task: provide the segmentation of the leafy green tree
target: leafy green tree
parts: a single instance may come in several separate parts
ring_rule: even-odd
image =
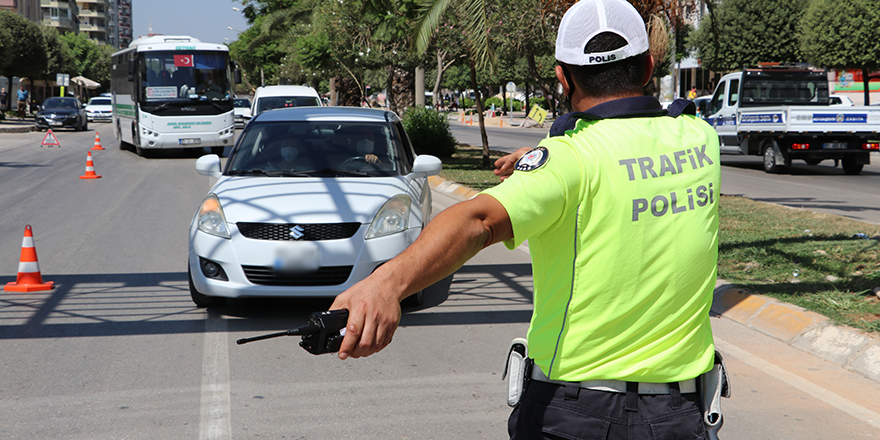
[[[46,69],[39,76],[39,78],[49,81],[55,80],[58,73],[68,73],[72,78],[81,74],[81,71],[72,51],[67,43],[54,27],[43,27],[42,30],[46,45],[48,61]]]
[[[485,129],[484,110],[483,102],[477,79],[477,69],[488,66],[494,71],[497,66],[495,51],[490,35],[491,30],[490,13],[488,0],[426,0],[422,7],[420,16],[416,25],[416,49],[418,53],[425,53],[443,18],[450,6],[455,5],[449,12],[456,14],[457,21],[462,24],[461,31],[464,35],[465,47],[468,53],[467,60],[470,71],[471,86],[475,91],[482,145],[482,166],[488,168],[490,163],[488,137]]]
[[[0,73],[8,78],[8,84],[12,84],[12,77],[41,78],[48,65],[48,60],[46,42],[40,26],[21,16],[0,9],[0,29],[6,29],[10,37],[10,46],[11,50],[7,50],[7,54],[5,66]]]
[[[861,69],[863,80],[865,106],[870,104],[869,82],[871,78],[869,72],[880,68],[880,13],[877,2],[873,0],[813,0],[807,9],[800,24],[800,49],[805,56],[805,60],[815,65],[838,69]]]
[[[724,0],[715,8],[713,20],[703,20],[690,41],[697,50],[703,66],[712,70],[721,71],[735,70],[762,62],[803,62],[803,56],[800,49],[798,24],[806,9],[808,2],[785,0]],[[711,31],[715,25],[717,33]]]

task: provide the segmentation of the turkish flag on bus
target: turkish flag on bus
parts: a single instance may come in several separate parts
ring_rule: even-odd
[[[192,55],[174,55],[174,67],[194,67],[193,59]]]

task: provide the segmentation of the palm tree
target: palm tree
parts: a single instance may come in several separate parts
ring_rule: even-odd
[[[487,134],[485,129],[484,110],[481,93],[476,81],[477,69],[488,66],[495,72],[497,62],[489,34],[490,27],[487,0],[455,0],[456,11],[462,19],[463,31],[469,38],[465,38],[472,87],[475,93],[483,151],[482,165],[487,168],[491,165],[489,155],[489,148]],[[444,13],[453,4],[454,0],[432,0],[425,3],[416,24],[416,47],[417,53],[422,54],[426,51]]]

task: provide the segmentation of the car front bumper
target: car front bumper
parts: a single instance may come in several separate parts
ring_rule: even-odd
[[[369,275],[379,265],[395,257],[413,242],[421,232],[421,228],[412,228],[404,232],[363,241],[364,234],[369,225],[362,225],[351,239],[308,242],[317,244],[320,254],[319,261],[322,268],[351,266],[351,270],[343,283],[330,285],[268,285],[251,282],[243,266],[263,268],[267,273],[273,268],[275,255],[295,242],[246,239],[240,234],[234,224],[229,224],[231,239],[224,239],[198,231],[194,222],[190,229],[189,252],[188,262],[194,285],[198,291],[205,295],[230,298],[243,297],[334,297]],[[206,277],[200,266],[199,257],[213,261],[221,266],[229,281]]]

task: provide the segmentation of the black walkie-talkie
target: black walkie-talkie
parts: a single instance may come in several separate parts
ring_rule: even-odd
[[[243,338],[236,341],[238,345],[260,340],[283,336],[296,336],[301,335],[302,339],[299,345],[307,351],[315,355],[327,353],[337,352],[344,337],[344,330],[347,324],[348,313],[346,309],[313,312],[305,326],[285,331],[248,338]]]

